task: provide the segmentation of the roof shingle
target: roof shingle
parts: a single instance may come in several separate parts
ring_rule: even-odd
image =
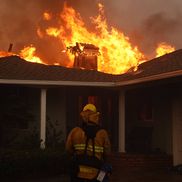
[[[58,81],[76,81],[99,82],[107,82],[114,81],[113,79],[113,75],[111,75],[103,73],[93,70],[86,70],[70,68],[60,67],[62,66],[47,65],[34,63],[26,61],[16,56],[9,56],[11,57],[6,57],[0,58],[0,79],[6,79],[27,80],[37,80]]]
[[[68,68],[60,66],[48,65],[41,64],[29,62],[24,60],[17,56],[13,56],[5,57],[0,58],[0,79],[6,80],[31,80],[35,81],[39,80],[50,81],[64,81],[95,82],[114,82],[112,83],[121,82],[125,82],[139,79],[146,78],[153,76],[159,76],[163,74],[167,74],[172,73],[178,72],[177,76],[182,75],[182,49],[170,53],[143,63],[138,66],[138,70],[134,72],[128,72],[124,74],[120,75],[116,75],[108,74],[100,72],[93,70],[80,69],[72,68]]]

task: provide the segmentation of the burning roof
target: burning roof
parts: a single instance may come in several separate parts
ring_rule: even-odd
[[[16,56],[13,56],[0,58],[0,83],[26,84],[63,85],[70,85],[89,86],[114,86],[134,84],[137,83],[162,79],[180,76],[182,76],[182,49],[176,51],[154,59],[150,61],[140,64],[137,72],[133,72],[127,73],[120,75],[114,75],[102,73],[94,70],[84,70],[71,68],[67,68],[59,66],[47,65],[40,64],[28,62]]]
[[[67,49],[69,51],[73,54],[76,55],[93,56],[98,56],[100,54],[99,51],[99,47],[97,47],[94,45],[93,44],[81,43],[76,42],[76,45],[74,46],[68,46]]]
[[[109,24],[105,16],[104,7],[100,2],[98,5],[98,15],[90,18],[91,30],[87,27],[80,13],[75,10],[74,8],[69,6],[65,3],[61,12],[55,15],[48,11],[43,12],[41,19],[41,23],[37,28],[35,37],[29,38],[41,42],[38,46],[32,44],[24,47],[15,54],[28,61],[46,64],[49,65],[59,65],[67,67],[79,67],[83,69],[96,69],[101,72],[113,74],[121,74],[126,72],[133,67],[135,71],[141,63],[147,60],[146,55],[139,49],[137,45],[134,45],[128,36],[124,32]],[[174,51],[174,48],[166,43],[158,46],[163,49],[157,55],[157,56]],[[79,55],[81,58],[75,60],[75,56]],[[91,59],[95,56],[98,56],[97,59]],[[50,45],[53,49],[48,49]],[[71,51],[62,51],[68,49]],[[11,55],[8,51],[7,55]],[[78,44],[78,46],[74,46]],[[7,54],[3,54],[3,56]]]
[[[100,54],[99,52],[99,48],[92,44],[81,43],[77,43],[77,41],[75,46],[71,46],[67,47],[67,51],[68,50],[75,56],[74,58],[74,62],[73,67],[76,68],[91,69],[96,70],[98,69],[97,66],[98,63],[97,62],[98,57],[96,57]]]

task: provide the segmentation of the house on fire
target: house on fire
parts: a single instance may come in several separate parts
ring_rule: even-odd
[[[130,72],[120,75],[114,75],[102,73],[94,70],[86,70],[38,64],[25,61],[16,56],[13,56],[0,58],[0,95],[1,99],[0,108],[0,146],[11,145],[12,140],[25,137],[30,129],[34,132],[37,127],[38,136],[41,140],[41,147],[45,149],[45,142],[47,146],[51,131],[47,128],[48,124],[54,128],[54,134],[61,131],[61,138],[57,138],[64,141],[71,128],[80,123],[79,113],[84,105],[89,102],[96,104],[97,108],[101,113],[101,123],[109,132],[112,144],[112,153],[118,152],[129,154],[163,154],[172,156],[174,165],[182,164],[182,64],[182,50],[178,50],[174,52],[141,64],[135,72]]]

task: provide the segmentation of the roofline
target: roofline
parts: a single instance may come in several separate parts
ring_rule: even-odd
[[[132,80],[124,81],[120,82],[116,82],[116,86],[123,86],[135,84],[141,83],[145,82],[158,80],[168,78],[179,76],[182,76],[182,70],[177,70],[179,71],[176,71],[165,73],[160,74],[156,75],[149,76],[145,77]]]
[[[176,71],[154,75],[136,79],[132,80],[125,81],[111,82],[90,82],[72,81],[58,81],[40,80],[24,80],[6,79],[0,79],[0,84],[8,84],[27,85],[36,85],[58,86],[92,86],[107,87],[124,86],[141,83],[145,82],[158,80],[172,77],[181,76],[182,76],[182,70],[177,70],[179,71]]]
[[[89,82],[73,81],[57,81],[41,80],[23,80],[7,79],[0,79],[0,84],[9,84],[26,85],[42,85],[46,86],[44,85],[51,86],[49,85],[54,86],[91,86],[108,87],[113,87],[115,86],[115,82]]]

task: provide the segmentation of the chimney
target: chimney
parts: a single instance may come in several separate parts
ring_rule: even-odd
[[[92,44],[80,43],[76,43],[76,46],[72,46],[68,47],[68,48],[73,55],[74,53],[75,58],[74,59],[74,67],[77,68],[83,68],[88,69],[97,70],[97,57],[99,54],[99,48]]]
[[[8,52],[12,52],[12,50],[13,44],[11,42],[8,49]]]

